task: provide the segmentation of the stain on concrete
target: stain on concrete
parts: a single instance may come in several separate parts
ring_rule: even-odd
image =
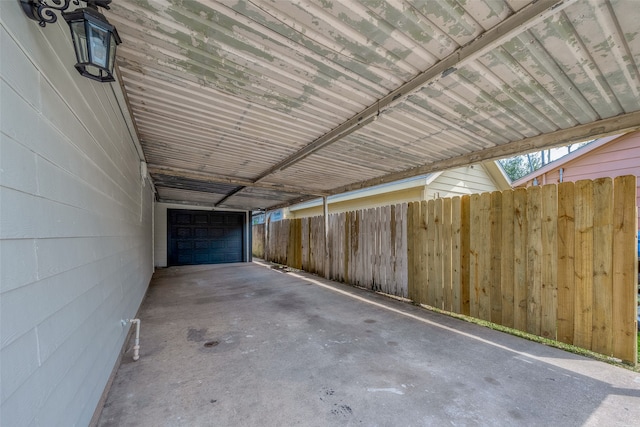
[[[201,342],[205,340],[205,336],[207,332],[206,328],[201,329],[189,328],[187,334],[187,339],[188,341],[197,342]]]
[[[500,382],[495,379],[491,377],[484,377],[484,380],[489,383],[493,385],[500,385]]]
[[[331,412],[333,415],[346,416],[352,415],[353,412],[351,408],[347,405],[342,405],[334,404],[334,406],[337,406]]]
[[[508,413],[512,418],[519,420],[523,418],[522,414],[519,411],[515,410],[509,410]]]

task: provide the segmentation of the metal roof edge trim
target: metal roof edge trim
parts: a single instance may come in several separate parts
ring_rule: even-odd
[[[211,203],[194,202],[174,200],[170,199],[161,199],[155,202],[157,204],[168,205],[165,207],[172,209],[187,209],[190,207],[196,210],[220,211],[229,212],[245,212],[254,211],[250,209],[234,207],[216,207]]]
[[[328,196],[327,201],[329,204],[364,198],[393,192],[426,185],[433,181],[432,176],[438,177],[441,173],[439,172],[426,175],[422,175],[379,185],[349,192]],[[296,211],[323,205],[322,199],[316,199],[314,200],[289,206],[290,211]]]

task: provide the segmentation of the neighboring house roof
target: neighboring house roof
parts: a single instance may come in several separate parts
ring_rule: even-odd
[[[386,193],[427,185],[442,173],[441,172],[422,175],[376,186],[344,193],[327,197],[328,203],[336,203],[344,201],[372,196],[377,194]],[[291,211],[300,210],[322,205],[322,199],[315,199],[310,201],[294,205],[289,208]]]
[[[400,191],[412,188],[428,186],[444,173],[444,171],[421,175],[392,182],[336,195],[329,196],[327,200],[329,204],[336,203],[378,195]],[[491,161],[480,164],[496,184],[497,189],[502,190],[511,188],[509,179],[501,166],[498,162]],[[310,201],[294,205],[288,208],[291,212],[315,207],[322,205],[322,199],[315,199]]]
[[[512,187],[526,187],[532,185],[565,182],[574,182],[587,179],[593,180],[606,177],[613,178],[625,175],[635,175],[637,184],[636,195],[636,204],[640,207],[640,132],[633,132],[622,135],[616,135],[596,140],[584,146],[572,153],[547,165],[540,169],[514,182]],[[640,228],[640,211],[638,211],[638,225]]]
[[[556,160],[549,163],[544,166],[517,180],[512,182],[512,187],[518,187],[524,185],[529,181],[561,167],[566,164],[597,149],[622,136],[621,134],[618,134],[597,139]]]

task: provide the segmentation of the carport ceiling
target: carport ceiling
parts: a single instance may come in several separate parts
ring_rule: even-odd
[[[613,133],[640,128],[640,8],[635,0],[536,0],[360,0],[233,0],[117,0],[106,14],[124,40],[118,51],[119,72],[151,175],[161,201],[204,204],[247,209],[269,208],[319,196],[333,194],[438,170]]]

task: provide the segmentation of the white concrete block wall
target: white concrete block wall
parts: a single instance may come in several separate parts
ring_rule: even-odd
[[[116,96],[120,89],[117,83],[103,84],[81,77],[73,67],[75,60],[68,27],[64,20],[41,28],[23,14],[17,1],[0,1],[0,381],[0,426],[81,426],[89,423],[128,333],[119,320],[135,316],[152,275],[152,189],[140,179],[140,161],[133,138]]]

